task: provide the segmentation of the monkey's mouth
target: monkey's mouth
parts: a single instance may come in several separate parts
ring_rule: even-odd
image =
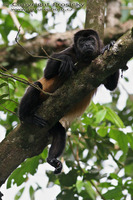
[[[86,56],[90,55],[88,56],[92,56],[94,54],[94,50],[90,48],[91,49],[86,50],[86,52],[84,52],[84,55]]]
[[[83,49],[83,52],[86,54],[91,53],[91,55],[94,51],[94,48],[89,46],[89,47]]]

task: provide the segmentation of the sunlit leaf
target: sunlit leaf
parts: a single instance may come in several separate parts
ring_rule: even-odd
[[[124,128],[125,127],[122,121],[119,117],[113,110],[108,107],[106,107],[107,113],[106,118],[113,123],[116,124],[117,127],[120,128]]]
[[[25,187],[24,187],[20,189],[15,196],[15,200],[19,200],[21,197],[24,191]]]
[[[117,130],[113,130],[111,129],[109,133],[110,137],[115,140],[116,140],[122,150],[123,150],[124,154],[126,154],[128,150],[128,139],[126,134],[125,134],[121,131]]]
[[[102,120],[103,122],[103,120],[105,117],[107,111],[104,109],[105,110],[100,110],[100,111],[96,113],[95,117],[96,119],[96,123],[100,123]]]

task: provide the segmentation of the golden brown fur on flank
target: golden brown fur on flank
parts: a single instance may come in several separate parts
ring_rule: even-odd
[[[76,118],[82,115],[89,104],[94,94],[96,93],[97,89],[96,89],[91,92],[91,93],[86,96],[79,102],[67,113],[65,115],[60,121],[62,125],[66,128],[68,128],[75,118]],[[38,81],[42,84],[43,88],[42,89],[46,92],[48,92],[53,93],[56,89],[60,87],[61,83],[61,81],[57,78],[59,77],[55,77],[48,80],[44,78],[39,79]],[[46,94],[45,96],[42,92],[40,95],[41,96],[41,100],[43,101],[47,99]]]
[[[82,115],[89,104],[94,94],[96,93],[97,89],[94,90],[89,94],[86,96],[80,101],[76,104],[75,105],[71,110],[67,113],[66,114],[60,121],[62,125],[66,128],[68,128],[74,120],[76,118],[81,116]]]

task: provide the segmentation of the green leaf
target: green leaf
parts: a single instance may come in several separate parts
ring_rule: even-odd
[[[20,189],[15,196],[15,200],[19,200],[22,195],[24,191],[25,187],[24,187]]]
[[[127,133],[128,142],[129,142],[132,149],[133,151],[133,134],[131,133]]]
[[[43,160],[45,160],[48,156],[48,149],[46,147],[40,155]]]
[[[132,197],[133,195],[133,178],[131,182],[131,180],[127,180],[124,185],[124,187],[125,185],[128,191],[131,195]]]
[[[88,193],[92,200],[96,200],[96,195],[93,189],[92,190],[92,186],[90,182],[88,181],[84,183],[84,186],[87,193]]]
[[[100,111],[96,113],[95,117],[96,119],[96,123],[100,123],[100,122],[104,120],[102,119],[104,119],[107,112],[105,109],[104,110],[100,110]]]
[[[125,173],[129,176],[133,177],[133,162],[132,164],[125,166]]]
[[[108,127],[100,127],[97,132],[98,132],[98,133],[101,137],[105,137],[107,135],[108,131]]]
[[[87,131],[87,132],[90,137],[95,138],[97,133],[96,134],[96,130],[94,129],[89,125],[88,124]]]
[[[121,200],[119,199],[123,197],[122,191],[122,187],[118,186],[113,189],[108,191],[104,194],[103,195],[105,199],[112,200],[112,199],[117,200]]]
[[[91,179],[98,180],[99,178],[99,170],[92,168],[94,169],[88,170],[88,172],[84,174],[84,180],[93,180]]]
[[[14,90],[15,88],[15,81],[10,79],[8,79],[8,84],[10,89]]]
[[[8,37],[7,39],[8,32],[6,31],[5,30],[4,24],[0,24],[0,32],[4,41],[6,42],[4,43],[8,43]]]
[[[101,183],[100,182],[99,187],[105,188],[109,188],[108,187],[112,186],[111,183],[105,182]]]
[[[73,167],[75,165],[73,161],[71,160],[67,160],[65,161],[68,168],[69,167]]]
[[[110,137],[118,142],[119,145],[122,150],[123,150],[124,154],[126,154],[128,150],[128,139],[126,134],[125,134],[121,131],[117,130],[113,130],[111,129],[109,133]]]
[[[33,200],[35,200],[35,195],[34,197],[35,192],[32,186],[30,186],[29,191],[30,195],[30,199]]]
[[[113,123],[119,128],[124,128],[125,127],[122,121],[118,115],[111,109],[108,107],[106,107],[107,112],[106,117],[107,119]]]
[[[75,183],[76,185],[77,175],[78,177],[77,170],[74,169],[72,170],[67,174],[63,174],[63,172],[59,177],[60,184],[63,186],[70,187],[68,186],[73,186]]]
[[[8,179],[7,184],[7,188],[10,188],[11,187],[11,183],[15,184],[16,182],[17,186],[18,186],[22,184],[23,182],[27,180],[27,174],[29,173],[33,175],[35,174],[39,163],[40,157],[41,156],[36,156],[32,158],[28,158],[25,162],[22,163],[20,167],[19,167],[14,171],[13,172]]]
[[[84,182],[80,180],[77,180],[76,185],[76,187],[79,194],[82,190],[83,185],[84,187]]]
[[[2,83],[1,85],[0,83],[0,88],[5,87],[3,86],[8,86],[8,84],[6,83]]]
[[[0,95],[0,100],[1,100],[8,96],[8,94],[2,94],[4,95]]]

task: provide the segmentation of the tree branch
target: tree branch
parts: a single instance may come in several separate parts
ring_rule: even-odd
[[[25,49],[29,52],[34,55],[41,56],[46,56],[43,51],[42,46],[49,55],[53,52],[60,51],[68,47],[72,44],[73,40],[73,35],[79,30],[74,30],[72,31],[68,31],[64,33],[49,34],[45,34],[28,40],[20,41],[20,42]],[[35,62],[41,58],[32,57],[24,51],[21,47],[17,45],[13,45],[8,48],[4,47],[0,49],[0,64],[8,69],[16,67],[20,67],[23,65],[27,65],[28,62],[29,66],[31,63]],[[127,31],[132,28],[133,20],[129,20],[123,24],[119,24],[119,26],[109,28],[109,27],[105,29],[104,34],[104,43],[106,44],[110,42],[110,40],[115,40],[117,39]],[[15,39],[16,35],[15,37],[14,35],[14,41]]]
[[[20,67],[25,64],[35,62],[41,58],[37,58],[35,57],[38,56],[44,56],[42,58],[47,57],[42,49],[42,46],[49,55],[54,51],[54,52],[63,50],[64,49],[72,44],[72,40],[73,34],[77,32],[77,30],[73,30],[75,31],[69,31],[64,33],[50,34],[51,33],[44,34],[40,36],[35,37],[31,39],[27,40],[20,41],[20,42],[25,49],[33,55],[35,56],[33,57],[31,57],[31,55],[25,51],[23,51],[22,47],[17,45],[17,44],[10,47],[11,48],[4,47],[0,49],[0,61],[1,65],[2,65],[8,69],[12,68],[13,67]],[[16,37],[17,36],[14,36],[14,42]]]
[[[12,171],[28,157],[31,157],[37,155],[42,152],[43,149],[50,143],[50,139],[47,132],[68,110],[70,110],[73,105],[74,104],[79,101],[90,92],[95,88],[99,86],[104,80],[107,77],[114,72],[119,69],[124,69],[127,62],[133,55],[133,30],[130,30],[118,40],[111,50],[104,53],[104,55],[101,55],[97,58],[87,67],[81,69],[75,74],[60,88],[41,105],[38,111],[39,115],[43,117],[44,119],[48,121],[48,126],[42,129],[35,126],[21,124],[15,129],[4,139],[0,145],[0,185],[2,185],[8,177]],[[80,63],[76,66],[80,68]]]

